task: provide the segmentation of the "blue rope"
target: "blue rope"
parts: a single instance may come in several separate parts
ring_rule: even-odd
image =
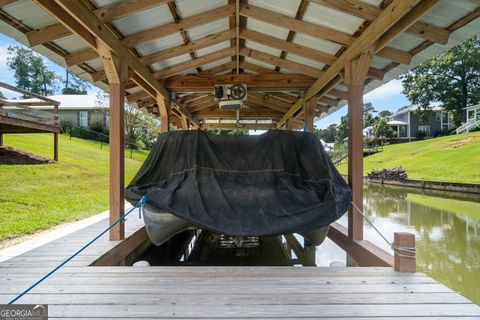
[[[43,277],[31,286],[25,290],[7,304],[13,304],[19,299],[30,291],[45,280],[54,273],[79,254],[93,243],[119,223],[124,220],[124,218],[136,209],[141,209],[146,202],[146,196],[143,196],[135,206],[123,215],[111,225],[94,238],[80,249]]]

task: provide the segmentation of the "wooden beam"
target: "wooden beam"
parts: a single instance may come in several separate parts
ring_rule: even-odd
[[[354,258],[357,263],[361,266],[393,267],[394,263],[392,255],[368,241],[366,240],[353,240],[348,237],[348,232],[346,228],[334,221],[330,226],[328,237],[347,253],[350,256]]]
[[[203,129],[211,130],[212,129],[228,130],[237,129],[239,128],[236,123],[203,123],[201,127]],[[268,130],[276,128],[274,123],[241,123],[239,127],[243,129],[254,130]]]
[[[275,73],[281,74],[280,73],[272,69],[267,68],[262,66],[260,66],[254,63],[250,63],[245,61],[241,61],[240,63],[240,67],[247,70],[260,74],[264,73],[268,74]]]
[[[378,7],[359,0],[309,0],[313,2],[351,15],[357,17],[364,19],[369,22],[373,21],[379,16],[382,11],[382,9]],[[448,30],[428,24],[417,21],[408,28],[407,27],[406,32],[417,37],[444,45],[448,42],[449,34]]]
[[[104,22],[109,22],[133,15],[158,6],[169,3],[175,1],[173,0],[125,0],[116,3],[99,8],[94,11],[97,16]]]
[[[397,63],[408,65],[410,64],[413,57],[411,53],[400,50],[395,48],[390,47],[386,47],[376,53],[377,56],[390,60]]]
[[[168,59],[185,54],[187,54],[206,47],[217,44],[224,41],[231,39],[235,37],[235,30],[228,30],[220,32],[214,34],[208,35],[201,39],[174,47],[150,54],[146,56],[139,58],[144,64],[149,65],[156,63],[160,61]]]
[[[131,15],[138,13],[159,5],[169,2],[174,0],[144,0],[140,1],[136,0],[124,0],[119,3],[115,3],[95,10],[93,12],[102,22],[106,23]],[[39,28],[26,33],[27,39],[30,46],[40,45],[72,34],[71,30],[60,23],[54,24]]]
[[[235,9],[235,5],[227,5],[209,11],[200,13],[184,19],[178,23],[175,22],[139,32],[126,37],[122,40],[122,44],[128,47],[133,47],[142,43],[168,36],[173,34],[209,23],[222,19],[234,14]]]
[[[169,101],[166,100],[163,96],[159,95],[156,101],[159,111],[160,114],[161,130],[162,133],[167,132],[169,131],[170,119],[170,110]]]
[[[353,43],[354,39],[352,36],[342,32],[315,24],[301,21],[289,16],[283,15],[263,8],[243,4],[245,5],[241,5],[240,15],[271,24],[297,32],[304,33],[319,38],[327,40],[344,45],[349,45]]]
[[[399,20],[413,9],[420,0],[394,0],[360,35],[351,46],[346,49],[305,94],[307,100],[318,93],[331,81],[332,81],[345,66],[345,64],[354,59],[364,51],[370,47],[386,32],[396,24]],[[299,100],[285,115],[279,123],[281,127],[287,119],[297,112],[303,102]],[[396,28],[388,35],[391,39],[403,31],[401,28]],[[377,46],[375,53],[384,48]],[[387,38],[384,38],[384,43]]]
[[[195,68],[204,64],[206,64],[228,57],[234,56],[236,51],[235,48],[227,48],[218,51],[198,58],[190,61],[188,61],[171,66],[165,68],[155,72],[154,74],[156,78],[163,79],[173,76],[178,74]]]
[[[440,0],[422,0],[410,11],[405,15],[394,25],[379,38],[376,47],[376,52],[386,47],[389,42],[416,23],[416,22],[430,10],[439,3]],[[447,39],[448,42],[448,36]]]
[[[336,57],[332,55],[298,44],[290,42],[259,32],[247,29],[243,29],[240,33],[240,37],[246,40],[253,41],[270,47],[279,49],[289,53],[292,53],[298,55],[317,61],[330,65],[335,61]]]
[[[232,70],[236,67],[236,63],[235,61],[231,61],[231,62],[226,63],[213,67],[210,68],[206,70],[204,70],[198,75],[214,75],[219,73],[224,72],[228,70]]]
[[[99,41],[97,49],[99,53],[109,81],[109,104],[110,126],[109,130],[110,158],[110,225],[119,219],[124,213],[124,189],[125,185],[124,174],[124,105],[124,86],[128,79],[128,67],[126,63],[115,56],[107,45]],[[121,222],[111,229],[109,233],[110,240],[123,240],[125,236],[124,222]]]
[[[71,53],[65,56],[65,60],[68,68],[76,65],[98,58],[98,53],[94,50],[90,48],[76,52],[72,53]]]
[[[309,6],[309,1],[307,0],[301,0],[298,7],[295,17],[295,19],[302,21],[306,11]],[[287,43],[291,43],[293,42],[295,38],[297,33],[290,29],[286,40]],[[280,58],[284,59],[288,56],[288,52],[284,50],[283,49],[280,55]],[[276,66],[274,70],[279,71],[282,69],[278,66]]]
[[[239,51],[241,55],[247,57],[267,63],[285,68],[291,71],[306,75],[317,78],[323,73],[321,70],[313,68],[310,66],[302,64],[297,62],[286,60],[276,56],[266,53],[252,49],[247,48],[243,48]]]
[[[123,61],[142,79],[146,85],[144,89],[148,92],[154,91],[168,98],[168,94],[158,80],[154,78],[150,71],[140,62],[136,56],[121,44],[112,31],[81,2],[86,0],[57,0],[57,2],[50,0],[36,0],[39,4],[59,20],[64,25],[78,35],[90,45],[94,49],[98,51],[97,44],[97,40],[103,42],[110,50],[114,52],[118,58]]]
[[[286,91],[307,89],[314,83],[315,79],[307,76],[295,74],[289,74],[275,73],[273,74],[244,74],[236,75],[232,74],[209,76],[202,75],[180,76],[174,76],[166,79],[163,84],[167,89],[177,92],[196,92],[194,91],[210,92],[215,84],[246,84],[248,88],[253,89],[279,90]],[[136,93],[128,96],[129,102],[133,98],[137,99],[145,97],[145,94],[141,94]]]
[[[314,124],[315,110],[317,105],[317,101],[316,97],[313,97],[305,103],[305,127],[307,132],[313,133],[314,131]]]
[[[353,240],[363,240],[363,143],[363,91],[368,69],[372,59],[372,51],[366,51],[357,59],[347,63],[345,69],[344,81],[348,88],[348,180],[352,193],[352,203],[349,208],[348,217],[348,231],[349,237]]]

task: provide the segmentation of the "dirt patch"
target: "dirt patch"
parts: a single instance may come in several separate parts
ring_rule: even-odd
[[[462,139],[458,139],[451,141],[446,144],[447,147],[455,148],[463,146],[472,142],[478,138],[475,136],[470,136],[470,137]]]
[[[54,163],[53,159],[50,159],[37,155],[9,147],[0,147],[0,164],[41,164]]]

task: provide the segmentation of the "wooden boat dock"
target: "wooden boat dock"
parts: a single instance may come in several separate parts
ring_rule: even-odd
[[[388,267],[343,267],[338,268],[320,267],[141,267],[119,266],[89,266],[104,254],[115,255],[119,250],[111,250],[122,243],[140,243],[131,236],[143,231],[141,220],[133,215],[126,222],[127,241],[109,241],[106,235],[16,303],[48,303],[50,319],[87,318],[141,318],[264,319],[308,319],[312,318],[359,319],[373,318],[380,319],[410,318],[423,319],[479,319],[480,307],[422,273],[399,273]],[[108,220],[104,220],[0,263],[0,303],[6,303],[52,269],[90,239],[107,227]]]

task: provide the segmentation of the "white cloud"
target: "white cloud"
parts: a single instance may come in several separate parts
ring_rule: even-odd
[[[393,80],[389,82],[374,90],[373,90],[366,95],[364,96],[364,100],[369,102],[373,102],[377,100],[382,100],[391,98],[395,96],[400,95],[403,89],[402,82],[401,80]]]

